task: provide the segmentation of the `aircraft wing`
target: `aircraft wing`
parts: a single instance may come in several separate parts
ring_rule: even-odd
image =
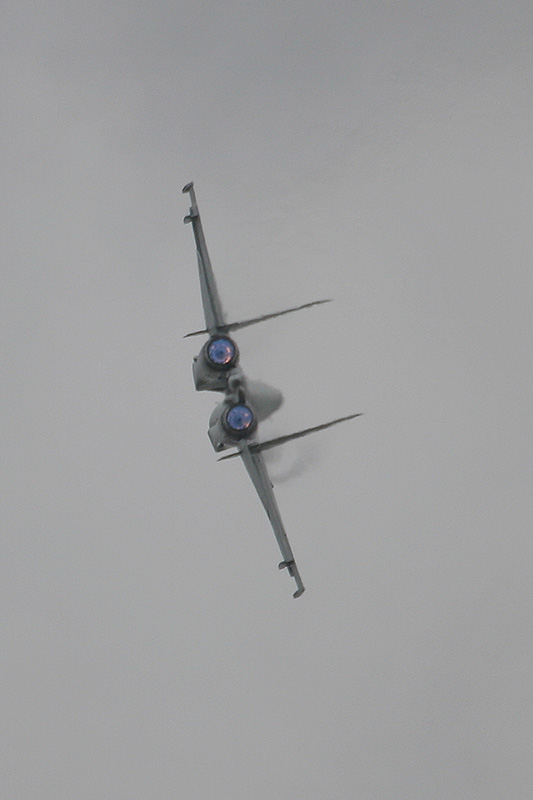
[[[296,580],[297,589],[293,596],[298,597],[304,592],[305,588],[300,577],[289,542],[286,534],[262,453],[251,449],[248,443],[245,441],[239,444],[239,453],[254,485],[270,521],[280,549],[283,560],[279,565],[280,569],[287,568],[290,575]]]
[[[192,182],[183,187],[183,193],[188,193],[190,197],[190,210],[184,221],[192,224],[196,246],[198,263],[201,294],[207,332],[211,335],[223,332],[225,325],[225,319],[210,260]]]

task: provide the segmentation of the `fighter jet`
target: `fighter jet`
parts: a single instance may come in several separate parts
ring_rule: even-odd
[[[223,397],[210,416],[208,434],[211,444],[217,453],[234,447],[236,452],[223,456],[219,460],[240,456],[248,472],[272,526],[282,557],[278,569],[286,569],[296,583],[295,599],[305,591],[286,533],[263,456],[263,451],[356,417],[361,414],[351,414],[326,423],[266,441],[260,441],[258,437],[258,424],[273,414],[281,405],[283,398],[280,391],[261,382],[250,380],[244,373],[239,362],[239,350],[230,332],[295,311],[331,301],[319,300],[281,311],[238,322],[227,322],[220,300],[209,256],[192,182],[182,189],[190,197],[190,210],[183,222],[192,224],[197,254],[201,294],[206,328],[185,335],[190,336],[207,334],[209,338],[193,361],[193,379],[197,391],[213,391],[222,393]]]

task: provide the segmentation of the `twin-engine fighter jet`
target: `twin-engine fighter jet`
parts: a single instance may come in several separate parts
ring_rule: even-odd
[[[267,418],[278,409],[282,402],[282,394],[277,389],[247,378],[239,365],[239,352],[236,344],[229,335],[231,331],[298,310],[330,301],[319,300],[293,308],[234,323],[226,323],[207,249],[193,186],[190,182],[182,190],[190,196],[190,211],[183,221],[192,224],[197,253],[201,293],[206,328],[186,335],[208,334],[209,338],[193,361],[193,375],[196,391],[209,390],[223,393],[223,399],[210,416],[208,436],[216,452],[236,447],[236,452],[223,456],[221,460],[237,456],[241,457],[272,525],[283,559],[279,565],[280,569],[286,568],[296,582],[297,589],[292,596],[299,597],[305,590],[284,527],[264,460],[263,451],[360,415],[352,414],[311,428],[263,442],[257,439],[258,423]]]

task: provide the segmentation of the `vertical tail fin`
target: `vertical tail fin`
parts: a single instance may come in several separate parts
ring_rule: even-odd
[[[349,420],[362,415],[362,412],[338,418],[323,424],[305,429],[301,431],[279,437],[268,441],[250,444],[249,448],[252,453],[262,452],[263,451],[285,443],[292,440],[300,438],[314,432],[326,429],[341,422]],[[222,457],[217,460],[225,460],[238,456],[241,453],[237,452]]]
[[[267,314],[255,318],[247,319],[247,320],[219,325],[218,330],[221,333],[225,333],[242,328],[296,311],[332,301],[331,299],[325,299],[310,302],[302,305],[281,311]],[[204,329],[186,334],[184,338],[207,333],[208,331]]]

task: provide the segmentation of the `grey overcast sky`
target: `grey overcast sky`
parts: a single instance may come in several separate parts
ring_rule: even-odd
[[[5,0],[2,5],[2,324],[3,328],[2,735],[1,796],[7,800],[167,800],[175,797],[232,800],[530,800],[533,794],[532,393],[533,6],[529,0],[350,2],[228,0],[96,2]],[[270,462],[276,493],[308,592],[296,602],[266,518],[241,463],[218,464],[205,434],[214,396],[193,391],[189,364],[201,342],[180,337],[203,324],[191,230],[180,223],[188,207],[180,187],[193,179],[225,308],[236,319],[328,296],[336,302],[243,331],[237,337],[246,371],[283,389],[286,403],[263,432],[274,436],[359,410],[364,417],[290,446]]]

